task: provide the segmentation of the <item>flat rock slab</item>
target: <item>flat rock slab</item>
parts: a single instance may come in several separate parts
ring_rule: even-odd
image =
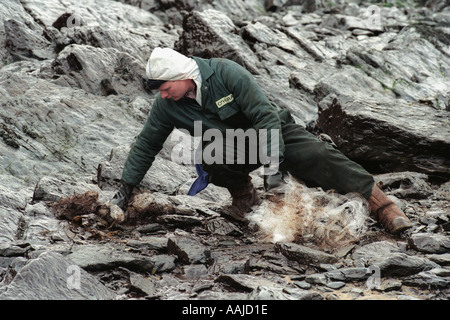
[[[222,275],[216,278],[215,282],[222,283],[237,291],[248,293],[248,299],[257,300],[321,300],[322,298],[318,293],[314,293],[291,286],[266,279],[257,276],[240,274],[238,275]]]
[[[442,234],[418,233],[412,235],[409,239],[409,244],[414,248],[419,251],[426,253],[436,253],[434,254],[442,253],[446,253],[450,251],[450,238]]]
[[[35,259],[30,260],[25,266],[24,265],[10,283],[4,288],[0,294],[0,300],[105,300],[109,300],[114,299],[115,294],[107,288],[97,279],[60,254],[53,252],[44,252]]]
[[[150,257],[131,253],[122,248],[104,244],[95,244],[93,245],[80,245],[74,246],[68,256],[74,263],[84,269],[92,271],[108,270],[120,267],[124,267],[134,271],[153,272],[155,267],[154,261]]]
[[[370,266],[379,268],[380,272],[383,277],[388,276],[404,276],[416,274],[422,271],[429,270],[440,266],[439,265],[425,258],[409,254],[401,250],[396,244],[386,241],[377,241],[356,249],[355,250],[352,255],[353,260],[370,268]]]

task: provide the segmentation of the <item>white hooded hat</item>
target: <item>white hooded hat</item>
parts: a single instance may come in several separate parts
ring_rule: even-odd
[[[179,80],[194,79],[198,71],[198,64],[191,58],[189,58],[169,48],[162,48],[158,47],[153,50],[147,63],[146,72],[148,78],[154,80],[161,80],[172,81]]]
[[[151,80],[161,80],[168,81],[185,80],[189,79],[194,80],[197,86],[197,100],[200,104],[201,98],[200,99],[201,91],[201,77],[199,68],[194,59],[185,56],[169,48],[162,48],[158,47],[153,50],[149,59],[148,60],[146,68],[146,75]]]

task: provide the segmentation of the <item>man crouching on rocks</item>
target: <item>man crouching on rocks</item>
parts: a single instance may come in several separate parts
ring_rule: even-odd
[[[213,129],[226,135],[227,130],[253,130],[257,133],[268,132],[279,133],[275,135],[249,135],[247,140],[257,136],[259,149],[271,150],[270,157],[261,157],[256,161],[248,161],[251,156],[250,143],[243,146],[234,146],[233,161],[197,162],[196,166],[199,177],[194,183],[189,193],[193,195],[205,188],[210,183],[227,188],[232,196],[232,204],[229,209],[233,215],[243,217],[255,205],[260,204],[260,199],[251,181],[249,173],[265,165],[264,187],[267,192],[284,186],[283,173],[289,173],[295,178],[303,182],[309,187],[320,187],[326,190],[333,189],[342,194],[358,192],[368,200],[371,214],[379,222],[391,233],[396,234],[412,226],[408,218],[376,185],[373,176],[358,164],[350,160],[339,151],[307,131],[301,126],[295,123],[288,110],[279,108],[267,99],[251,74],[241,66],[230,60],[219,58],[204,59],[197,57],[187,57],[169,48],[155,48],[148,61],[146,68],[148,88],[159,91],[147,120],[130,151],[122,173],[122,186],[111,202],[125,210],[134,187],[139,185],[167,138],[174,128],[184,129],[194,136],[200,122],[202,133]],[[236,161],[236,154],[250,155],[243,161]],[[215,159],[223,160],[224,155],[215,154]],[[208,143],[202,145],[203,151],[207,149]],[[225,144],[230,145],[229,140]]]

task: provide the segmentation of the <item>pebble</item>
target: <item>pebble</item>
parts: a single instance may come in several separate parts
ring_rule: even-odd
[[[334,289],[336,290],[341,288],[345,286],[346,284],[345,282],[339,281],[332,281],[334,282],[329,282],[325,285],[329,288]]]

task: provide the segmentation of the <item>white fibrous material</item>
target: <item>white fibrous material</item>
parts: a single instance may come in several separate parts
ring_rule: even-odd
[[[273,242],[293,242],[301,238],[309,242],[313,242],[319,245],[337,246],[358,240],[367,229],[367,221],[370,217],[367,202],[361,195],[354,193],[343,195],[323,191],[322,189],[308,188],[290,177],[285,195],[265,199],[261,205],[248,214],[247,218],[258,226],[266,240]]]

